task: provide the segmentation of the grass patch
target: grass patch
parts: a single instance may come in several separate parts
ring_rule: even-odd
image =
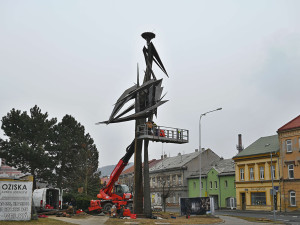
[[[177,213],[165,213],[161,212],[163,213],[155,213],[153,214],[160,217],[164,219],[146,219],[142,218],[140,220],[139,218],[135,219],[121,219],[111,218],[104,223],[107,225],[124,225],[125,222],[135,222],[139,224],[140,225],[155,225],[155,222],[164,223],[169,223],[173,225],[192,224],[210,224],[222,222],[223,221],[219,218],[215,217],[206,215],[200,216],[192,216],[188,219],[187,220],[185,216],[181,216]],[[175,216],[177,218],[175,219],[171,218],[171,216]]]
[[[3,225],[16,225],[25,224],[32,225],[30,224],[39,225],[72,225],[70,224],[74,225],[73,223],[69,223],[53,219],[47,218],[39,218],[38,220],[22,221],[1,221],[0,224]]]

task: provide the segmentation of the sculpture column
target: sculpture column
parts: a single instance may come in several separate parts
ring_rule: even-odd
[[[143,181],[142,166],[142,146],[143,140],[137,138],[138,134],[137,135],[137,130],[138,126],[145,123],[145,119],[136,119],[135,132],[135,144],[134,165],[134,198],[133,202],[134,208],[134,213],[137,214],[143,214],[143,186],[142,179]],[[135,111],[136,113],[140,112],[140,94],[138,93],[136,97],[135,106]]]
[[[150,217],[152,213],[151,210],[150,182],[149,173],[149,166],[148,162],[149,162],[148,152],[149,140],[144,140],[144,192],[144,213],[146,217]],[[147,42],[148,51],[148,55],[145,57],[146,63],[146,68],[144,82],[150,81],[151,77],[152,66],[153,60],[153,56],[151,50],[151,48],[149,48],[150,42],[155,36],[156,35],[150,32],[146,32],[142,34],[142,36]],[[155,91],[153,86],[148,89],[148,93],[147,97],[148,99],[147,103],[151,105],[154,101],[154,95]],[[153,117],[153,115],[152,115],[148,117],[148,121],[152,121]]]

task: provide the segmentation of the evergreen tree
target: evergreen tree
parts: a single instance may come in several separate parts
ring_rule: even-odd
[[[5,159],[7,164],[16,168],[24,173],[30,173],[34,176],[33,188],[36,189],[36,178],[43,178],[44,174],[49,174],[51,171],[52,160],[49,158],[48,149],[51,144],[51,139],[54,125],[56,124],[56,118],[48,119],[48,113],[42,113],[40,108],[36,105],[30,109],[30,115],[28,115],[26,111],[22,112],[19,110],[12,109],[7,115],[2,118],[2,128],[7,139],[0,139],[0,157]]]
[[[79,123],[71,115],[67,115],[63,117],[62,121],[55,126],[55,140],[50,153],[56,163],[54,175],[55,177],[55,182],[59,188],[67,188],[76,191],[80,187],[84,187],[85,193],[88,193],[89,188],[97,183],[97,177],[96,173],[98,166],[98,152],[93,140],[88,133],[85,136],[85,128]]]
[[[56,124],[54,128],[54,140],[53,144],[52,149],[50,153],[55,163],[54,177],[53,182],[60,188],[69,188],[68,186],[70,182],[73,178],[70,177],[73,171],[76,166],[76,162],[75,162],[77,155],[81,148],[81,144],[83,143],[84,131],[84,127],[79,123],[70,115],[65,115],[60,123]]]
[[[83,141],[82,147],[78,153],[78,157],[76,159],[76,163],[77,167],[73,170],[72,176],[77,182],[73,184],[78,187],[83,187],[84,189],[84,193],[87,194],[91,195],[95,195],[99,192],[100,186],[100,174],[101,173],[97,172],[98,166],[98,152],[93,140],[90,136],[89,134],[86,134],[84,138],[84,143]]]

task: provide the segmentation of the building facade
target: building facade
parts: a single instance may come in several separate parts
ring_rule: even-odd
[[[234,161],[231,159],[222,159],[219,161],[214,163],[207,167],[202,170],[201,184],[202,188],[201,187],[202,195],[200,196],[207,197],[213,197],[214,201],[215,209],[222,208],[229,208],[234,209],[236,206],[235,178],[235,172]],[[189,177],[188,181],[189,197],[199,197],[200,188],[199,187],[199,173],[197,174],[193,174]]]
[[[300,160],[300,116],[297,117],[280,128],[277,131],[279,139],[281,156],[282,170],[281,195],[282,197],[282,206],[284,211],[294,211],[300,209]]]
[[[0,158],[0,177],[2,177],[16,178],[26,175],[24,174],[20,171],[15,168],[12,167],[7,165],[5,162],[5,160]]]
[[[235,169],[237,209],[244,210],[261,210],[268,211],[273,210],[275,204],[275,210],[279,209],[281,205],[280,196],[280,168],[281,166],[279,158],[280,155],[278,138],[277,134],[272,136],[264,137],[260,138],[245,149],[238,153],[233,159],[235,163]]]
[[[134,182],[134,165],[132,165],[121,173],[119,177],[118,182],[122,184],[126,184],[129,188],[130,191],[133,192]],[[161,161],[161,159],[157,160],[158,159],[153,159],[148,162],[149,169],[153,166],[160,161]],[[142,163],[142,168],[144,167],[144,163]]]
[[[155,205],[161,205],[163,196],[168,196],[166,200],[168,204],[178,205],[181,197],[188,197],[188,182],[187,178],[191,176],[191,174],[198,170],[199,174],[199,168],[200,156],[202,168],[207,167],[211,163],[220,160],[219,156],[209,149],[207,149],[201,152],[201,157],[197,149],[194,153],[192,153],[183,155],[179,154],[174,157],[166,157],[152,167],[150,169],[150,184],[152,204]]]

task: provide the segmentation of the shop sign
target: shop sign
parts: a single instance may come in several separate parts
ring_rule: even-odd
[[[251,188],[251,191],[265,191],[265,188],[263,187],[259,188]]]
[[[0,181],[0,221],[3,220],[30,220],[31,218],[32,193],[32,181],[28,182],[24,181]]]

